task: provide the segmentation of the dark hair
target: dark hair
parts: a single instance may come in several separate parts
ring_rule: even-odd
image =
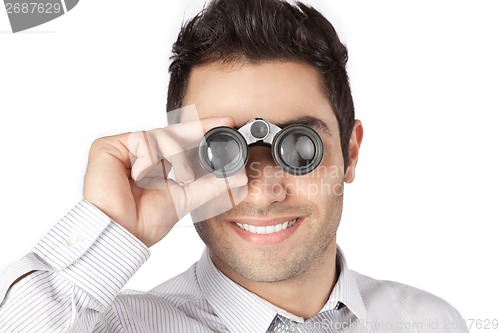
[[[345,168],[349,163],[348,146],[354,122],[354,107],[346,67],[348,56],[346,47],[341,43],[333,26],[323,15],[313,8],[299,2],[291,4],[284,0],[214,0],[191,20],[184,24],[173,47],[172,63],[169,68],[170,78],[167,101],[167,111],[180,108],[185,95],[190,73],[193,67],[218,61],[228,62],[241,59],[253,63],[269,60],[286,60],[303,62],[314,66],[321,75],[326,94],[329,99],[338,122]]]

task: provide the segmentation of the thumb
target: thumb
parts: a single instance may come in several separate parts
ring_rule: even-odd
[[[183,185],[175,185],[170,187],[173,202],[175,206],[176,212],[179,219],[193,210],[226,193],[230,194],[232,189],[246,185],[248,182],[247,174],[243,171],[226,178],[218,178],[211,174],[207,174],[190,183]],[[231,206],[235,206],[237,202],[231,202]],[[227,200],[233,200],[231,194]],[[223,205],[226,206],[228,202]]]

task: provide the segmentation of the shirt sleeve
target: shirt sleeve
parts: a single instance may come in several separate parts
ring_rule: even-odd
[[[10,266],[4,272],[5,287],[0,292],[0,332],[93,332],[93,328],[98,324],[108,332],[111,327],[102,324],[109,312],[109,306],[121,289],[150,256],[149,249],[141,242],[126,230],[84,199],[58,222],[34,248],[32,252]]]

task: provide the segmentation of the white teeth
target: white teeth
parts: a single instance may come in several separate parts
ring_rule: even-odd
[[[244,230],[257,234],[270,234],[282,231],[295,225],[297,221],[297,219],[287,221],[281,224],[279,224],[272,226],[257,226],[239,223],[235,223],[239,226],[238,227]]]
[[[265,233],[267,234],[274,233],[275,231],[275,227],[273,226],[269,226],[265,227]]]

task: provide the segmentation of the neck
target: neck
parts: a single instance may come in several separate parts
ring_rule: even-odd
[[[308,319],[319,313],[327,301],[338,278],[338,273],[336,267],[336,242],[332,242],[322,257],[317,259],[315,263],[304,273],[292,279],[276,282],[258,282],[247,279],[237,274],[228,267],[218,260],[215,256],[211,256],[214,263],[218,269],[232,280],[261,298],[286,311],[300,317]]]

